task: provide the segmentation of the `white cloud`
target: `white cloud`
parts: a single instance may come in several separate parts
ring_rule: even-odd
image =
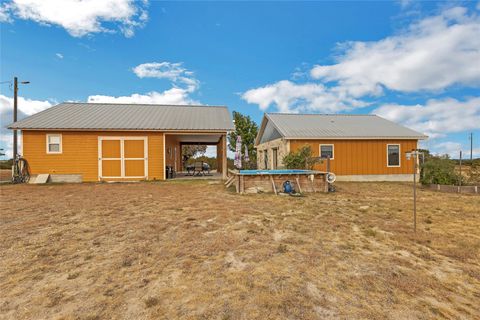
[[[400,3],[401,8],[405,8],[409,6],[413,3],[413,0],[398,0],[399,5]]]
[[[13,152],[13,134],[11,133],[5,133],[0,136],[0,146],[1,152],[5,154],[5,156],[0,156],[0,158],[8,159],[12,158]],[[18,149],[18,153],[22,154],[20,145],[21,141],[21,140],[18,134],[17,139],[18,142],[17,147]]]
[[[444,141],[446,142],[441,142],[434,145],[432,151],[433,154],[439,155],[443,155],[447,154],[451,156],[456,158],[459,157],[459,152],[462,148],[462,147],[461,143],[457,142],[449,141]]]
[[[369,95],[378,95],[382,93],[384,88],[401,92],[435,91],[444,89],[455,84],[470,86],[480,86],[480,19],[475,13],[469,15],[466,8],[457,7],[444,10],[439,15],[423,19],[413,24],[403,33],[373,42],[353,42],[342,44],[343,54],[338,57],[338,63],[333,65],[315,66],[311,71],[311,76],[324,82],[336,82],[340,90],[354,97]]]
[[[5,127],[13,122],[13,98],[8,97],[0,94],[0,121],[1,125],[0,130],[0,148],[3,148],[6,152],[6,158],[12,158],[12,146],[13,144],[12,131]],[[46,100],[45,101],[28,99],[22,97],[18,97],[18,111],[17,118],[20,120],[28,116],[46,109],[53,106],[53,102]],[[20,152],[20,146],[21,138],[18,139]]]
[[[283,80],[278,82],[261,87],[249,90],[242,94],[242,98],[249,103],[258,104],[261,110],[267,110],[272,104],[276,105],[279,112],[305,112],[309,111],[328,112],[336,112],[366,106],[367,103],[342,95],[342,93],[330,89],[321,84],[313,83],[297,84],[287,80]]]
[[[190,91],[187,89],[177,88],[175,87],[170,89],[163,92],[159,92],[153,91],[146,94],[141,94],[135,93],[129,96],[121,96],[93,95],[89,96],[87,100],[88,102],[117,103],[127,103],[150,104],[198,104],[198,102],[190,98],[189,95]]]
[[[27,116],[44,110],[52,106],[52,102],[45,100],[44,101],[38,100],[27,99],[22,97],[18,97],[18,109],[19,113]],[[13,112],[13,98],[8,97],[0,94],[0,115],[8,112]]]
[[[414,130],[425,133],[432,138],[443,137],[450,133],[461,132],[471,130],[480,130],[480,97],[474,97],[461,101],[451,98],[428,100],[425,105],[402,105],[392,104],[384,105],[371,112],[398,123],[401,123]]]
[[[193,72],[184,68],[182,63],[161,62],[142,63],[131,70],[140,78],[154,78],[171,80],[172,88],[161,92],[154,91],[143,94],[135,93],[129,96],[121,96],[93,95],[88,97],[88,102],[128,103],[157,104],[196,104],[200,103],[189,96],[199,88],[200,82],[194,78]]]
[[[217,156],[217,147],[215,146],[207,146],[207,148],[205,154],[202,154],[207,157],[212,157],[216,158]]]
[[[193,72],[188,70],[183,67],[183,63],[161,62],[151,62],[149,63],[144,63],[137,66],[132,69],[137,76],[141,78],[152,78],[167,79],[171,81],[176,84],[186,85],[189,90],[193,91],[199,87],[199,81],[193,77]]]
[[[160,62],[152,62],[150,63],[144,63],[137,66],[132,69],[137,76],[141,78],[149,77],[160,78],[164,78],[174,80],[181,76],[187,70],[182,67],[182,63]]]
[[[480,85],[480,19],[477,13],[470,13],[463,6],[443,10],[439,14],[414,22],[402,33],[376,41],[368,42],[351,42],[339,44],[339,53],[336,65],[317,65],[310,70],[311,79],[303,83],[296,83],[286,80],[279,81],[246,91],[242,96],[245,101],[258,105],[262,111],[274,106],[280,112],[335,112],[368,106],[368,104],[360,100],[382,96],[386,89],[403,93],[422,92],[437,92],[455,85],[476,87]],[[294,76],[299,75],[296,69]]]
[[[446,141],[438,142],[432,141],[434,142],[427,145],[420,146],[423,148],[429,149],[430,152],[435,155],[448,155],[452,158],[459,159],[459,152],[462,151],[462,159],[470,159],[470,144],[465,143],[461,143],[457,141]],[[475,146],[472,150],[472,157],[475,159],[480,157],[480,148],[475,148]]]
[[[12,21],[12,19],[9,13],[9,8],[8,4],[4,3],[6,4],[0,5],[0,22],[7,23],[13,22]]]
[[[57,53],[55,54],[57,58],[62,59],[64,58],[63,54],[59,53]]]
[[[123,0],[84,0],[80,1],[76,0],[13,0],[4,6],[4,11],[0,11],[0,17],[11,15],[21,19],[32,20],[45,25],[57,25],[63,27],[74,37],[81,37],[89,34],[103,32],[115,32],[109,28],[105,24],[115,24],[126,37],[130,37],[134,35],[135,28],[143,26],[148,19],[148,15],[146,9],[147,1]]]

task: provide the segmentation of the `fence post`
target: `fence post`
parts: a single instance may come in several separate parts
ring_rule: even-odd
[[[478,186],[474,186],[474,189],[475,193],[478,193]]]
[[[440,184],[437,184],[437,190],[440,191]]]

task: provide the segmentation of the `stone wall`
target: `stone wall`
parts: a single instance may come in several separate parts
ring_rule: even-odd
[[[277,148],[277,157],[278,161],[277,165],[277,169],[281,169],[284,168],[283,161],[283,157],[289,153],[289,142],[281,138],[260,144],[256,146],[257,152],[257,169],[273,169],[273,149]],[[264,161],[265,153],[265,149],[268,153],[268,168],[265,168]]]

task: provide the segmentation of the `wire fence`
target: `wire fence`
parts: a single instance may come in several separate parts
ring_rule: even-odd
[[[423,186],[423,187],[427,189],[442,192],[454,193],[471,194],[475,194],[480,195],[480,187],[478,186],[459,186],[449,185],[431,184],[433,185]]]

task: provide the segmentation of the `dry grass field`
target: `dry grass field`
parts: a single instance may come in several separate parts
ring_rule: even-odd
[[[381,183],[339,183],[335,194],[314,194],[301,198],[276,196],[268,194],[238,195],[208,181],[152,183],[55,185],[2,185],[0,215],[0,318],[7,319],[348,319],[480,319],[480,197],[420,190],[419,194],[417,235],[412,233],[411,186],[407,184]]]

